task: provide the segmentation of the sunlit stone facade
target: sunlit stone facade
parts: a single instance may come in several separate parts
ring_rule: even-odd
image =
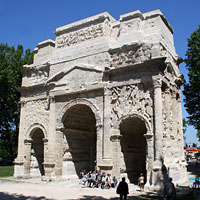
[[[106,12],[56,29],[55,33],[56,37],[55,41],[49,39],[38,44],[34,51],[34,61],[32,65],[24,65],[23,70],[23,77],[21,89],[21,106],[18,155],[15,161],[15,171],[14,176],[24,178],[42,176],[43,180],[60,180],[77,179],[80,170],[100,169],[118,177],[126,176],[131,183],[136,183],[140,172],[144,173],[146,181],[146,186],[153,190],[160,189],[164,181],[170,176],[178,184],[184,183],[187,179],[183,148],[181,101],[180,87],[182,83],[182,77],[178,70],[179,59],[175,51],[173,39],[173,30],[159,9],[151,12],[143,13],[137,11],[122,15],[118,21]]]

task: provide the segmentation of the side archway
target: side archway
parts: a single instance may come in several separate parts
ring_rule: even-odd
[[[121,148],[120,157],[120,173],[122,174],[126,174],[130,182],[136,184],[138,183],[138,178],[142,172],[145,177],[145,182],[147,179],[147,169],[148,147],[148,143],[146,139],[151,135],[151,128],[149,123],[144,116],[137,114],[131,114],[133,115],[128,115],[121,118],[118,123],[117,126],[120,131],[121,139],[120,144]]]
[[[43,167],[44,159],[44,150],[45,152],[44,146],[44,142],[48,141],[47,140],[46,138],[47,134],[45,128],[40,124],[33,124],[28,130],[25,142],[26,153],[25,162],[26,163],[25,167],[29,169],[24,170],[29,172],[29,176],[32,177],[44,176],[45,174],[44,165]]]

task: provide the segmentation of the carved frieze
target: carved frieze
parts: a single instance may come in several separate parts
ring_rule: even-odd
[[[40,100],[30,101],[26,103],[25,110],[26,115],[25,116],[26,127],[27,129],[34,124],[39,123],[37,124],[42,124],[46,129],[47,130],[48,130],[49,112],[45,110],[46,103],[46,99],[42,99],[44,100]]]
[[[36,65],[24,66],[23,69],[23,76],[27,78],[28,79],[28,83],[26,83],[26,86],[37,84],[39,83],[40,84],[41,82],[45,82],[48,78],[49,74],[49,65],[50,64],[46,63],[42,65]]]
[[[103,36],[103,26],[101,25],[93,25],[93,26],[83,29],[69,33],[62,35],[57,37],[57,48],[66,47],[64,46],[69,46],[80,43],[81,42],[88,40],[97,38]]]
[[[140,83],[142,84],[128,85],[116,87],[113,87],[111,90],[112,95],[111,96],[111,103],[112,107],[111,116],[111,126],[113,126],[121,117],[134,113],[140,113],[144,115],[149,118],[150,122],[153,115],[153,107],[152,92],[152,88],[149,83]]]
[[[119,49],[113,49],[109,51],[111,56],[111,67],[115,67],[123,65],[134,64],[143,62],[147,60],[151,59],[151,49],[152,45],[151,44],[141,43],[137,43],[139,44],[135,44],[128,46],[124,46]]]

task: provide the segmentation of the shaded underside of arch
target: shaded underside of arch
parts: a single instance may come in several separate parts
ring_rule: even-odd
[[[39,128],[38,129],[34,129],[31,133],[32,144],[31,145],[31,159],[30,170],[31,176],[35,177],[36,176],[41,176],[45,175],[44,166],[43,168],[44,156],[44,135],[43,131]]]
[[[77,176],[82,169],[88,171],[94,169],[96,160],[96,123],[95,116],[89,106],[81,104],[73,106],[67,110],[63,118],[64,132],[64,147],[63,170],[63,175],[70,175],[77,174]]]
[[[122,162],[121,173],[127,173],[130,182],[137,184],[140,173],[143,173],[146,177],[146,156],[147,146],[146,141],[144,135],[147,131],[145,124],[140,118],[135,117],[133,118],[127,118],[121,122],[120,127],[120,132],[122,136],[121,142]]]

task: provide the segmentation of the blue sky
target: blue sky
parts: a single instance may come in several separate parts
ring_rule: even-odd
[[[55,36],[53,33],[56,28],[84,18],[92,16],[106,11],[110,13],[114,18],[118,20],[120,15],[137,10],[140,10],[142,13],[157,9],[161,10],[174,30],[174,38],[176,50],[179,56],[183,58],[185,57],[185,53],[187,49],[187,38],[190,37],[191,33],[197,29],[200,23],[200,0],[119,0],[0,0],[0,43],[7,43],[11,46],[21,44],[23,45],[25,49],[29,48],[32,50],[36,47],[39,42],[50,38],[55,40]],[[196,136],[196,132],[192,127],[188,127],[186,138],[187,143],[197,142]],[[187,81],[187,71],[184,64],[180,64],[180,70],[184,75]],[[183,117],[188,116],[183,106],[183,108]]]

